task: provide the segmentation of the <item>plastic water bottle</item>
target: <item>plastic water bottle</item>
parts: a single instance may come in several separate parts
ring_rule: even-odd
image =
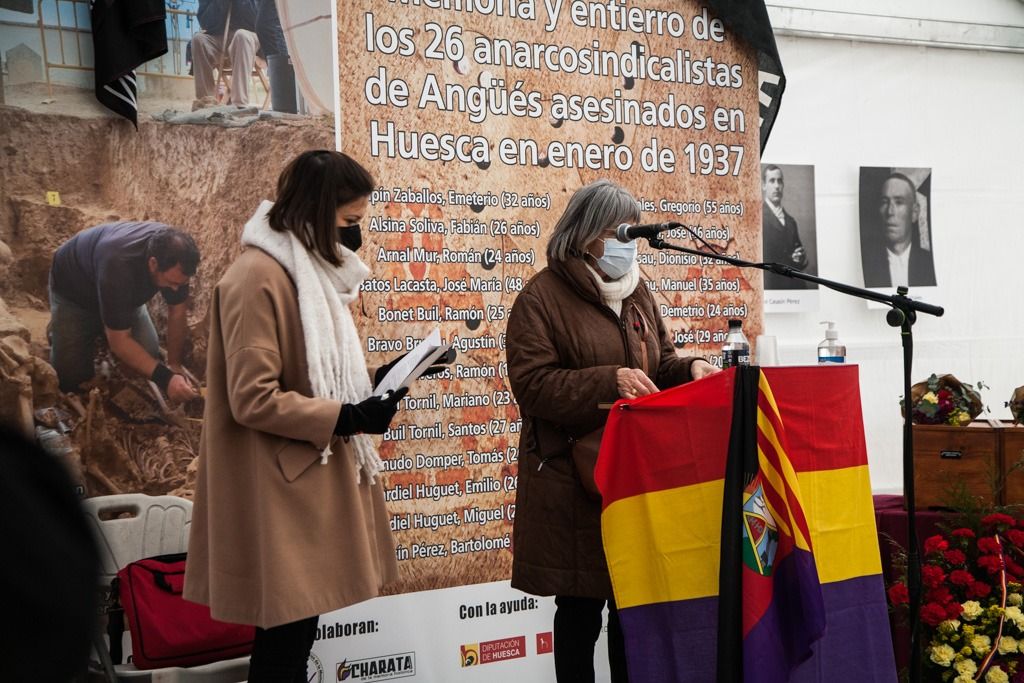
[[[84,498],[85,494],[84,468],[81,461],[81,455],[66,435],[56,430],[37,425],[35,431],[37,443],[63,465],[74,483],[76,492],[79,496]]]
[[[742,320],[730,319],[728,323],[729,329],[722,350],[722,369],[727,369],[731,367],[750,364],[750,345],[741,328]]]
[[[828,325],[825,338],[817,347],[818,359],[818,364],[833,363],[844,363],[846,355],[846,347],[838,341],[838,332],[835,328],[835,323],[831,321],[824,321],[820,324]]]

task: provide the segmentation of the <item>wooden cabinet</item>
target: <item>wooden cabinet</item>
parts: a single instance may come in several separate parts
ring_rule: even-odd
[[[940,425],[914,425],[915,496],[918,508],[949,507],[951,486],[961,481],[970,493],[983,499],[987,504],[1004,505],[1024,505],[1024,427],[1007,422],[975,421],[965,428]]]
[[[1003,461],[1002,470],[1005,476],[1004,499],[1004,505],[1024,505],[1024,426],[1005,422],[1003,427],[999,430],[1000,446]]]
[[[916,507],[948,507],[951,502],[950,488],[957,483],[963,483],[970,494],[980,497],[988,504],[1000,504],[999,485],[1003,472],[1000,451],[999,430],[986,422],[974,422],[966,427],[935,425],[914,425],[914,466]]]

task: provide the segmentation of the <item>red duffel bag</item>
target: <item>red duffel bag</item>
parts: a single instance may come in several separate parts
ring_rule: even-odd
[[[207,606],[187,601],[182,598],[186,560],[185,552],[147,558],[129,564],[117,573],[117,590],[131,636],[133,663],[139,670],[175,666],[191,666],[243,656],[251,652],[255,627],[214,621]]]

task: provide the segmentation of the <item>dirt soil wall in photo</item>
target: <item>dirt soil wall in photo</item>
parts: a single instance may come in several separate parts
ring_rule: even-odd
[[[85,393],[63,396],[56,388],[56,377],[48,363],[47,324],[49,320],[47,278],[54,249],[78,231],[111,220],[155,220],[181,228],[194,235],[203,257],[192,285],[193,301],[190,316],[193,344],[189,367],[201,380],[205,370],[206,317],[213,285],[239,252],[241,228],[263,198],[272,198],[277,176],[288,160],[305,149],[334,147],[331,119],[261,121],[247,127],[227,128],[211,125],[175,125],[141,120],[137,133],[127,121],[34,112],[0,105],[0,419],[32,429],[64,458],[88,496],[130,491],[191,496],[194,477],[189,466],[197,453],[202,411],[201,400],[164,414],[144,381],[121,374],[114,363],[100,362],[101,372]],[[161,306],[155,302],[150,306],[159,331],[163,331]]]

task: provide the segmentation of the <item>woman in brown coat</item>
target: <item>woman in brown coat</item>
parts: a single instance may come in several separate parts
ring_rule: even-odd
[[[639,275],[635,242],[621,243],[614,238],[618,224],[639,222],[640,204],[623,188],[609,181],[597,181],[575,192],[556,225],[547,249],[548,266],[527,283],[512,307],[507,330],[507,356],[510,385],[520,407],[522,422],[511,585],[528,593],[557,596],[553,635],[556,676],[559,683],[594,681],[593,655],[606,602],[609,608],[608,645],[613,683],[627,682],[624,646],[601,539],[600,504],[587,495],[570,456],[572,441],[602,427],[608,414],[597,403],[635,398],[718,371],[704,359],[677,357],[655,303]]]
[[[303,681],[319,615],[376,596],[383,585],[397,578],[397,564],[381,483],[376,479],[381,463],[370,435],[385,432],[402,396],[371,397],[372,386],[349,308],[369,270],[354,253],[361,243],[359,228],[375,183],[368,172],[348,156],[327,150],[301,154],[281,173],[276,203],[264,202],[242,232],[244,250],[217,285],[211,305],[206,404],[185,586],[186,599],[209,605],[214,619],[257,626],[248,681]]]

